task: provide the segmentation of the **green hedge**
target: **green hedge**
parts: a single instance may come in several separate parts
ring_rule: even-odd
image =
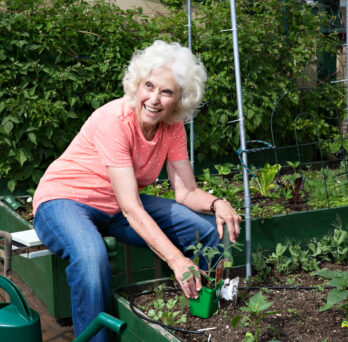
[[[124,70],[134,50],[151,44],[154,39],[178,41],[187,46],[187,13],[176,4],[172,6],[167,0],[169,15],[146,16],[141,9],[124,11],[116,6],[98,0],[93,4],[75,0],[67,1],[59,0],[51,1],[54,6],[44,7],[43,1],[25,0],[0,1],[0,132],[0,178],[6,181],[11,191],[20,183],[25,182],[33,189],[51,161],[60,155],[93,110],[111,99],[122,96],[122,78]],[[280,1],[276,0],[255,1],[237,0],[240,56],[246,130],[248,138],[270,140],[270,117],[276,101],[285,91],[296,87],[295,80],[303,76],[305,65],[320,51],[335,54],[340,43],[336,35],[325,36],[320,33],[320,28],[324,23],[326,13],[316,13],[310,6],[299,5],[297,0]],[[193,28],[192,37],[193,49],[204,61],[209,74],[203,106],[195,120],[195,143],[197,156],[200,161],[206,156],[214,157],[231,154],[239,145],[238,125],[227,123],[237,118],[237,109],[231,32],[220,32],[231,27],[229,1],[194,2]],[[277,126],[279,139],[278,144],[290,143],[293,132],[294,114],[304,111],[312,113],[318,118],[320,134],[327,137],[335,130],[328,119],[340,115],[345,104],[343,85],[323,82],[318,91],[303,92],[293,92],[278,105]],[[298,122],[298,127],[304,135],[304,139],[310,139],[316,128],[311,118]]]

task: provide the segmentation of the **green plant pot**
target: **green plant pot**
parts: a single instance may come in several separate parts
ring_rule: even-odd
[[[199,297],[196,299],[189,298],[190,309],[190,313],[195,316],[202,318],[209,318],[217,310],[218,306],[220,290],[223,284],[222,280],[215,288],[211,289],[203,286],[199,293]]]

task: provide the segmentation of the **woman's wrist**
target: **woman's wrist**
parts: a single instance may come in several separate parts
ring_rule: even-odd
[[[175,254],[174,255],[169,257],[166,261],[168,265],[172,270],[173,268],[173,264],[179,259],[177,258],[183,257],[183,254],[180,252],[179,252]]]
[[[225,201],[227,201],[223,198],[217,198],[213,200],[210,206],[210,208],[211,212],[215,213],[215,203],[220,200]]]

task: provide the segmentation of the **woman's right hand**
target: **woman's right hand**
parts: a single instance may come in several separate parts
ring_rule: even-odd
[[[199,270],[198,266],[193,263],[190,259],[185,257],[181,254],[172,259],[168,261],[168,266],[173,270],[175,277],[187,298],[198,298],[198,293],[201,289],[201,279]],[[183,277],[186,272],[190,272],[190,268],[197,270],[198,277],[194,277],[192,273],[188,278],[183,281]]]

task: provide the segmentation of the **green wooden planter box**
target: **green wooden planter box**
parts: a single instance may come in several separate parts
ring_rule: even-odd
[[[112,306],[113,314],[121,320],[127,322],[127,328],[124,334],[120,337],[114,337],[115,341],[122,342],[140,342],[144,341],[159,342],[178,342],[183,341],[178,338],[168,330],[156,324],[152,324],[137,316],[132,310],[129,301],[122,296],[125,292],[129,295],[142,292],[142,291],[161,283],[168,281],[168,277],[163,279],[160,279],[134,283],[124,288],[120,288],[112,297]],[[193,336],[191,334],[187,337]]]
[[[339,217],[343,224],[342,228],[348,231],[348,206],[315,210],[286,214],[288,215],[278,215],[265,219],[253,219],[251,222],[251,237],[252,251],[273,251],[278,243],[284,243],[288,242],[305,244],[313,238],[320,238],[327,234],[335,228],[331,224]],[[245,222],[242,222],[241,229],[241,234],[238,241],[244,244],[241,251],[232,250],[235,266],[242,266],[246,264],[245,241]]]
[[[253,251],[262,250],[273,250],[278,242],[284,243],[288,241],[304,243],[314,237],[319,238],[326,234],[333,229],[332,224],[338,215],[347,231],[348,213],[348,206],[335,208],[325,209],[274,216],[269,219],[260,219],[252,220],[251,225],[252,232],[251,237]],[[19,275],[47,306],[49,312],[53,317],[60,318],[71,317],[69,288],[66,283],[65,272],[67,262],[54,255],[33,259],[27,259],[17,256],[13,257],[12,269]],[[142,248],[130,247],[130,278],[126,280],[125,257],[125,244],[119,243],[115,246],[108,246],[112,271],[112,291],[128,282],[147,280],[155,278],[155,257],[151,250]],[[11,232],[32,229],[32,225],[26,221],[0,201],[0,230]],[[234,251],[234,265],[243,267],[245,263],[245,249],[241,251]],[[171,272],[165,264],[161,263],[162,268],[161,276],[168,276]],[[241,234],[239,241],[244,244],[245,240],[245,230],[243,221]]]
[[[54,255],[32,259],[28,259],[18,256],[12,257],[12,270],[18,274],[22,279],[46,305],[50,315],[56,318],[65,318],[71,316],[70,295],[69,287],[66,282],[65,268],[68,266],[68,262]],[[110,239],[106,238],[106,243],[109,253],[110,262],[112,270],[112,291],[117,287],[125,285],[129,279],[129,282],[153,279],[155,276],[155,258],[154,254],[151,250],[146,248],[130,247],[127,252],[130,259],[130,270],[128,280],[126,276],[125,258],[125,245],[119,242],[115,243],[115,239]],[[11,232],[33,229],[33,226],[2,202],[0,200],[0,230]],[[169,268],[163,263],[161,263],[161,272],[160,276],[165,276],[169,275]]]
[[[275,216],[265,220],[259,219],[251,221],[252,231],[252,250],[274,250],[277,243],[280,242],[284,243],[288,241],[301,243],[305,243],[309,241],[313,238],[320,238],[335,228],[331,225],[338,216],[342,219],[344,229],[348,231],[348,206],[343,207],[326,209]],[[172,333],[158,325],[149,323],[133,313],[130,306],[130,302],[124,298],[131,294],[138,293],[163,280],[154,280],[130,285],[117,291],[112,298],[113,314],[121,320],[127,321],[128,325],[126,333],[116,341],[134,342],[149,341],[156,342],[175,341],[183,341]],[[235,267],[245,266],[245,250],[234,254]],[[244,221],[242,227],[242,232],[239,241],[244,243],[245,239]],[[188,339],[193,336],[188,336]]]

